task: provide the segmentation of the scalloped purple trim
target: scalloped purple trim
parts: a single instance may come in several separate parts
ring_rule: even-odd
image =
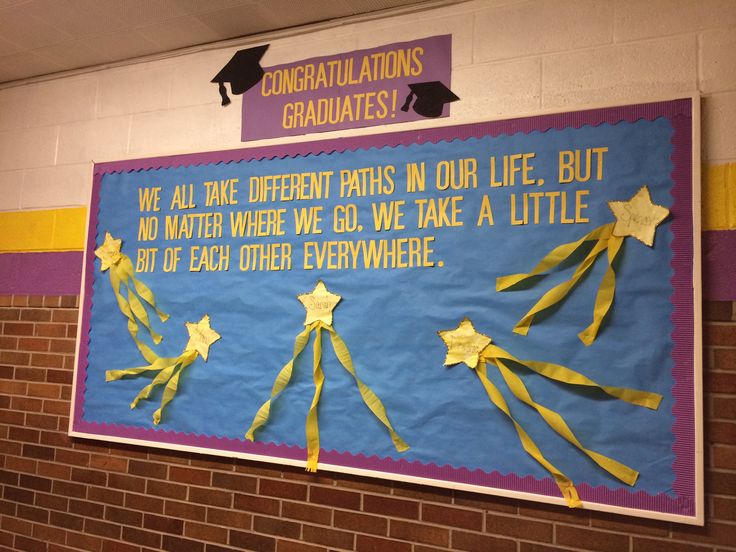
[[[675,453],[673,489],[677,497],[664,494],[650,495],[642,491],[631,492],[623,488],[593,487],[583,482],[576,486],[583,501],[689,516],[695,515],[695,452],[692,437],[695,431],[694,410],[693,338],[694,294],[692,283],[693,244],[692,225],[691,155],[692,99],[677,100],[483,123],[281,145],[113,162],[95,165],[86,258],[84,313],[80,334],[80,347],[76,377],[76,389],[73,428],[75,432],[116,437],[154,443],[167,443],[228,452],[295,460],[304,460],[306,451],[302,447],[245,441],[213,436],[188,434],[165,430],[88,422],[82,419],[89,340],[89,317],[92,301],[94,262],[93,246],[95,241],[101,180],[105,174],[248,160],[282,158],[289,156],[321,154],[453,140],[581,127],[587,125],[614,124],[667,117],[674,127],[673,146],[672,231],[674,235],[672,268],[673,378]],[[533,477],[444,466],[333,451],[321,451],[321,463],[424,478],[431,480],[461,483],[559,497],[559,492],[552,478],[537,479]]]

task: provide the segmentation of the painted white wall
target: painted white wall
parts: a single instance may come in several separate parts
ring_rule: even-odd
[[[309,140],[510,117],[610,103],[632,103],[654,97],[676,97],[698,91],[703,95],[703,162],[709,164],[736,161],[736,0],[477,0],[424,12],[344,25],[272,41],[263,63],[267,66],[444,33],[453,34],[453,64],[452,89],[462,100],[452,105],[449,119],[311,135],[306,137],[259,141],[258,145],[296,140]],[[234,96],[232,105],[222,109],[216,86],[208,81],[238,48],[230,47],[3,89],[0,90],[0,211],[85,205],[91,184],[93,162],[245,147],[240,140],[241,97]]]

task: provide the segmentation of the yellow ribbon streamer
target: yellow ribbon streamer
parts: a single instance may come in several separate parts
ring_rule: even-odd
[[[584,236],[578,241],[560,245],[547,254],[530,273],[509,275],[497,278],[496,291],[504,291],[517,284],[535,276],[539,276],[557,266],[575,252],[586,242],[596,241],[591,249],[569,279],[557,285],[545,293],[519,321],[512,330],[517,334],[527,335],[535,315],[562,301],[579,281],[592,267],[598,257],[603,251],[607,251],[608,265],[596,295],[593,318],[592,323],[577,335],[586,346],[591,345],[596,338],[601,324],[612,306],[615,292],[615,274],[612,265],[621,248],[624,237],[612,235],[616,223],[609,223],[595,229]]]
[[[256,431],[268,422],[271,404],[288,385],[291,379],[294,364],[309,342],[310,335],[314,330],[315,336],[313,355],[313,365],[315,392],[306,420],[307,460],[306,471],[317,472],[319,453],[318,405],[324,382],[324,375],[321,365],[322,348],[321,339],[321,330],[325,329],[329,332],[333,349],[341,364],[353,377],[365,404],[382,424],[388,429],[395,448],[400,452],[407,450],[408,446],[397,434],[390,423],[384,406],[375,393],[358,378],[348,348],[333,327],[319,319],[308,324],[296,338],[292,357],[280,371],[273,385],[270,398],[260,407],[245,435],[246,440],[254,441]]]
[[[171,358],[160,357],[147,366],[118,370],[106,370],[106,381],[113,381],[121,379],[127,376],[136,376],[149,371],[154,371],[158,372],[150,384],[146,385],[138,394],[130,405],[131,409],[136,408],[141,400],[148,399],[155,388],[166,383],[160,406],[153,414],[153,424],[159,425],[164,409],[173,399],[178,389],[179,378],[184,370],[195,361],[198,355],[197,351],[187,349],[179,357]]]
[[[512,415],[503,396],[496,386],[488,379],[485,358],[481,357],[475,370],[489,398],[495,406],[505,414],[512,422],[523,447],[526,452],[539,463],[552,475],[569,507],[574,508],[581,507],[582,503],[573,482],[562,472],[546,459],[532,439]]]

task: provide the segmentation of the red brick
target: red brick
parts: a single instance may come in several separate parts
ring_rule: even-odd
[[[119,539],[121,534],[121,529],[120,525],[99,520],[87,518],[84,525],[84,532],[107,538]]]
[[[302,540],[312,543],[324,545],[329,547],[353,549],[354,537],[352,533],[330,529],[320,526],[313,526],[305,524],[302,530]]]
[[[488,513],[486,516],[486,532],[490,533],[543,542],[552,542],[553,530],[553,526],[549,523],[526,520],[521,524],[516,517]]]
[[[100,486],[105,487],[107,480],[107,474],[103,472],[84,468],[75,468],[72,469],[72,480],[77,482],[84,483],[88,485]]]
[[[40,439],[40,432],[36,430],[30,429],[23,427],[10,427],[8,437],[11,440],[37,444]]]
[[[73,498],[86,498],[87,487],[84,485],[76,483],[61,481],[54,481],[52,487],[53,494],[59,494]]]
[[[52,483],[50,479],[24,474],[19,475],[19,487],[45,492],[50,492],[52,487]]]
[[[61,309],[57,310],[52,310],[52,321],[56,323],[74,323],[78,322],[78,310],[68,310]]]
[[[388,520],[382,517],[353,512],[338,510],[334,510],[334,527],[360,533],[367,533],[384,536],[388,535]]]
[[[17,308],[10,308],[4,307],[0,309],[0,321],[16,321],[20,320],[20,316],[21,310]]]
[[[707,323],[703,325],[703,341],[706,346],[736,346],[736,324],[730,323],[719,323]]]
[[[89,552],[100,552],[102,544],[102,539],[80,533],[70,532],[67,537],[67,545]]]
[[[411,552],[413,546],[409,543],[403,542],[359,534],[356,537],[356,552]]]
[[[56,354],[32,353],[30,360],[30,365],[35,367],[48,368],[63,368],[64,357]]]
[[[18,503],[16,515],[21,518],[40,523],[48,523],[49,515],[49,511],[43,509]]]
[[[35,506],[49,510],[67,511],[69,500],[67,498],[51,494],[36,494]]]
[[[79,305],[79,295],[65,295],[60,297],[60,307],[65,308],[72,308],[76,309]]]
[[[50,512],[50,524],[78,532],[83,530],[84,519],[82,517],[61,512]]]
[[[26,426],[42,429],[55,430],[59,429],[59,417],[41,414],[28,413],[26,416]]]
[[[726,521],[736,521],[736,499],[723,497],[713,497],[712,519]]]
[[[130,460],[128,466],[128,473],[132,475],[139,475],[148,478],[167,479],[168,467],[164,464],[135,460]]]
[[[276,552],[329,552],[326,548],[293,541],[279,540],[278,539],[277,544]]]
[[[736,371],[736,349],[732,348],[727,349],[712,349],[713,361],[713,367],[718,370],[731,371]]]
[[[50,526],[40,525],[34,525],[33,533],[33,537],[47,543],[54,543],[61,544],[66,541],[66,531],[63,529]]]
[[[60,296],[44,296],[43,301],[43,306],[47,308],[56,308],[59,306],[60,300]]]
[[[89,466],[90,459],[90,455],[87,453],[64,449],[58,449],[56,455],[56,461],[61,463],[74,465],[75,466],[85,467]]]
[[[11,395],[19,395],[27,393],[27,383],[23,382],[14,381],[6,380],[0,380],[0,394]]]
[[[16,367],[14,370],[14,378],[17,380],[21,380],[29,382],[45,382],[47,378],[47,369],[43,368],[43,369],[35,367]]]
[[[27,392],[29,396],[36,397],[54,399],[58,399],[60,396],[60,390],[59,385],[42,383],[29,383]]]
[[[574,547],[579,546],[580,543],[585,543],[591,550],[605,552],[618,552],[628,549],[630,537],[624,534],[618,534],[562,525],[558,525],[556,532],[556,543],[559,544]]]
[[[736,393],[736,372],[717,372],[709,371],[704,374],[704,385],[706,392],[726,394],[732,394]]]
[[[33,529],[33,525],[31,522],[14,517],[7,516],[2,518],[1,523],[2,529],[14,533],[28,536],[32,535]]]
[[[17,472],[36,473],[36,461],[31,459],[17,456],[8,456],[5,460],[5,469],[12,470]],[[14,454],[20,454],[20,451],[11,451],[9,450],[14,443],[6,443],[6,452]]]
[[[736,445],[736,422],[728,421],[711,421],[706,432],[708,442],[713,443]]]
[[[130,509],[162,514],[164,511],[164,500],[157,498],[143,495],[131,494],[126,494],[124,503],[126,508],[130,508]]]
[[[31,444],[23,444],[23,456],[29,458],[33,458],[43,460],[53,460],[55,452],[53,448],[42,446],[35,445]]]
[[[44,400],[43,402],[42,411],[46,413],[60,415],[65,415],[69,413],[69,403],[65,401],[57,400]],[[47,372],[48,375],[59,371],[52,370]],[[49,381],[48,376],[46,381]]]
[[[274,499],[243,494],[236,494],[234,498],[234,507],[247,512],[254,512],[277,516],[279,513],[279,501]]]
[[[69,502],[69,512],[81,515],[87,517],[102,518],[104,514],[104,505],[84,500],[72,499]]]
[[[133,492],[143,493],[146,488],[146,480],[142,478],[118,473],[108,473],[108,487]],[[160,483],[156,481],[148,481],[149,493],[151,492],[150,487],[154,484]]]
[[[158,549],[161,547],[162,535],[158,533],[143,530],[130,527],[123,527],[122,532],[122,539],[125,541],[135,543],[140,545]]]
[[[462,529],[469,529],[472,531],[483,531],[483,513],[477,510],[468,510],[460,508],[454,508],[447,506],[441,506],[434,504],[422,504],[422,521],[427,521],[441,525],[449,525],[453,527],[459,527]]]
[[[295,502],[283,501],[281,508],[281,516],[288,519],[294,519],[324,525],[330,525],[332,520],[332,514],[333,510],[323,507],[301,502]]]
[[[128,464],[128,460],[124,458],[121,458],[108,455],[91,454],[89,460],[89,466],[92,468],[108,471],[122,472],[123,473],[127,472]]]
[[[171,466],[169,469],[169,480],[186,484],[207,486],[210,485],[211,479],[211,472],[204,470],[175,466]]]
[[[41,541],[22,536],[23,535],[17,535],[15,539],[15,549],[19,551],[26,552],[46,552],[47,548],[45,543]]]
[[[734,525],[711,521],[703,527],[691,526],[673,526],[672,535],[672,539],[691,541],[702,544],[729,546],[733,546],[735,532]]]
[[[712,548],[706,548],[692,544],[678,543],[667,540],[657,540],[638,537],[634,537],[632,552],[710,552]]]
[[[0,364],[6,365],[21,366],[28,366],[30,362],[31,358],[30,354],[26,352],[12,351],[0,351]]]
[[[59,338],[63,338],[67,336],[67,326],[63,324],[35,324],[35,335],[40,337]]]
[[[191,552],[204,552],[204,543],[169,535],[163,535],[162,550],[169,552],[180,552],[184,551]]]
[[[391,520],[389,528],[389,536],[391,537],[414,542],[447,547],[449,546],[449,531],[448,529],[399,520]]]
[[[50,348],[50,340],[46,338],[36,337],[21,337],[18,341],[18,348],[23,351],[32,352],[48,352]]]
[[[295,522],[286,520],[259,516],[254,516],[253,521],[253,530],[257,532],[287,538],[298,539],[301,532],[301,526]]]
[[[225,527],[216,527],[212,525],[207,525],[203,523],[196,523],[192,521],[188,521],[184,526],[184,536],[189,538],[203,541],[218,542],[223,544],[227,543],[229,532]]]
[[[435,488],[428,489],[427,487],[397,482],[393,482],[393,494],[398,497],[413,499],[419,501],[439,502],[451,504],[453,497],[453,491],[449,489]]]
[[[170,501],[166,500],[164,506],[164,511],[165,515],[177,518],[198,521],[204,521],[206,514],[206,507],[187,503]],[[155,512],[152,508],[149,511]]]
[[[295,500],[306,500],[307,494],[307,486],[302,484],[282,480],[260,479],[259,486],[259,494],[273,497],[284,498]]]
[[[33,336],[33,331],[34,326],[32,323],[18,322],[3,322],[3,334],[10,336]]]
[[[76,344],[75,340],[69,339],[50,339],[50,344],[49,351],[53,353],[62,353],[71,354],[75,353],[76,349]]]
[[[148,480],[146,486],[146,493],[167,498],[182,500],[186,499],[187,493],[187,486],[155,480]]]
[[[110,506],[105,507],[105,513],[104,518],[108,521],[123,525],[127,525],[136,527],[140,527],[143,517],[143,515],[139,512],[132,510]]]
[[[10,410],[0,411],[0,423],[7,424],[12,424],[23,425],[25,416],[22,412],[8,411]]]
[[[736,466],[736,446],[715,445],[711,447],[710,454],[711,464],[713,468],[730,469],[734,469]]]
[[[363,496],[363,511],[367,512],[380,514],[389,517],[398,517],[410,519],[419,519],[419,502],[393,498],[385,496],[367,494]]]
[[[13,350],[17,349],[18,338],[14,337],[0,335],[0,349],[7,350]]]
[[[260,552],[275,552],[275,539],[271,537],[268,537],[249,532],[230,530],[229,544],[247,550],[256,550]]]
[[[183,534],[183,521],[181,520],[166,516],[161,516],[153,514],[145,514],[143,521],[143,528],[168,533],[179,535]]]
[[[257,488],[257,479],[249,476],[226,473],[214,472],[212,475],[212,486],[228,489],[235,491],[249,493],[255,493]]]
[[[107,540],[103,542],[102,548],[102,552],[140,552],[140,547],[120,542]]]
[[[361,495],[356,492],[342,490],[328,487],[312,486],[309,493],[309,501],[313,503],[336,507],[346,509],[360,510],[361,506]]]
[[[233,500],[233,494],[229,492],[211,489],[205,489],[194,487],[189,488],[189,500],[193,502],[204,504],[209,506],[226,507],[231,507]]]
[[[252,529],[252,517],[250,513],[236,511],[228,509],[208,508],[206,512],[206,519],[207,523],[240,529]],[[200,519],[204,520],[204,516]]]

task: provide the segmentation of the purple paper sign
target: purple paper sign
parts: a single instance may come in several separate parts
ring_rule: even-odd
[[[436,107],[428,111],[421,108],[421,93],[410,98],[410,85],[439,82],[449,89],[451,74],[451,35],[443,35],[329,56],[312,58],[292,63],[265,68],[265,74],[259,83],[243,94],[242,111],[242,141],[254,140],[420,120],[428,117],[448,117],[450,98],[444,87],[433,86],[431,92]]]

